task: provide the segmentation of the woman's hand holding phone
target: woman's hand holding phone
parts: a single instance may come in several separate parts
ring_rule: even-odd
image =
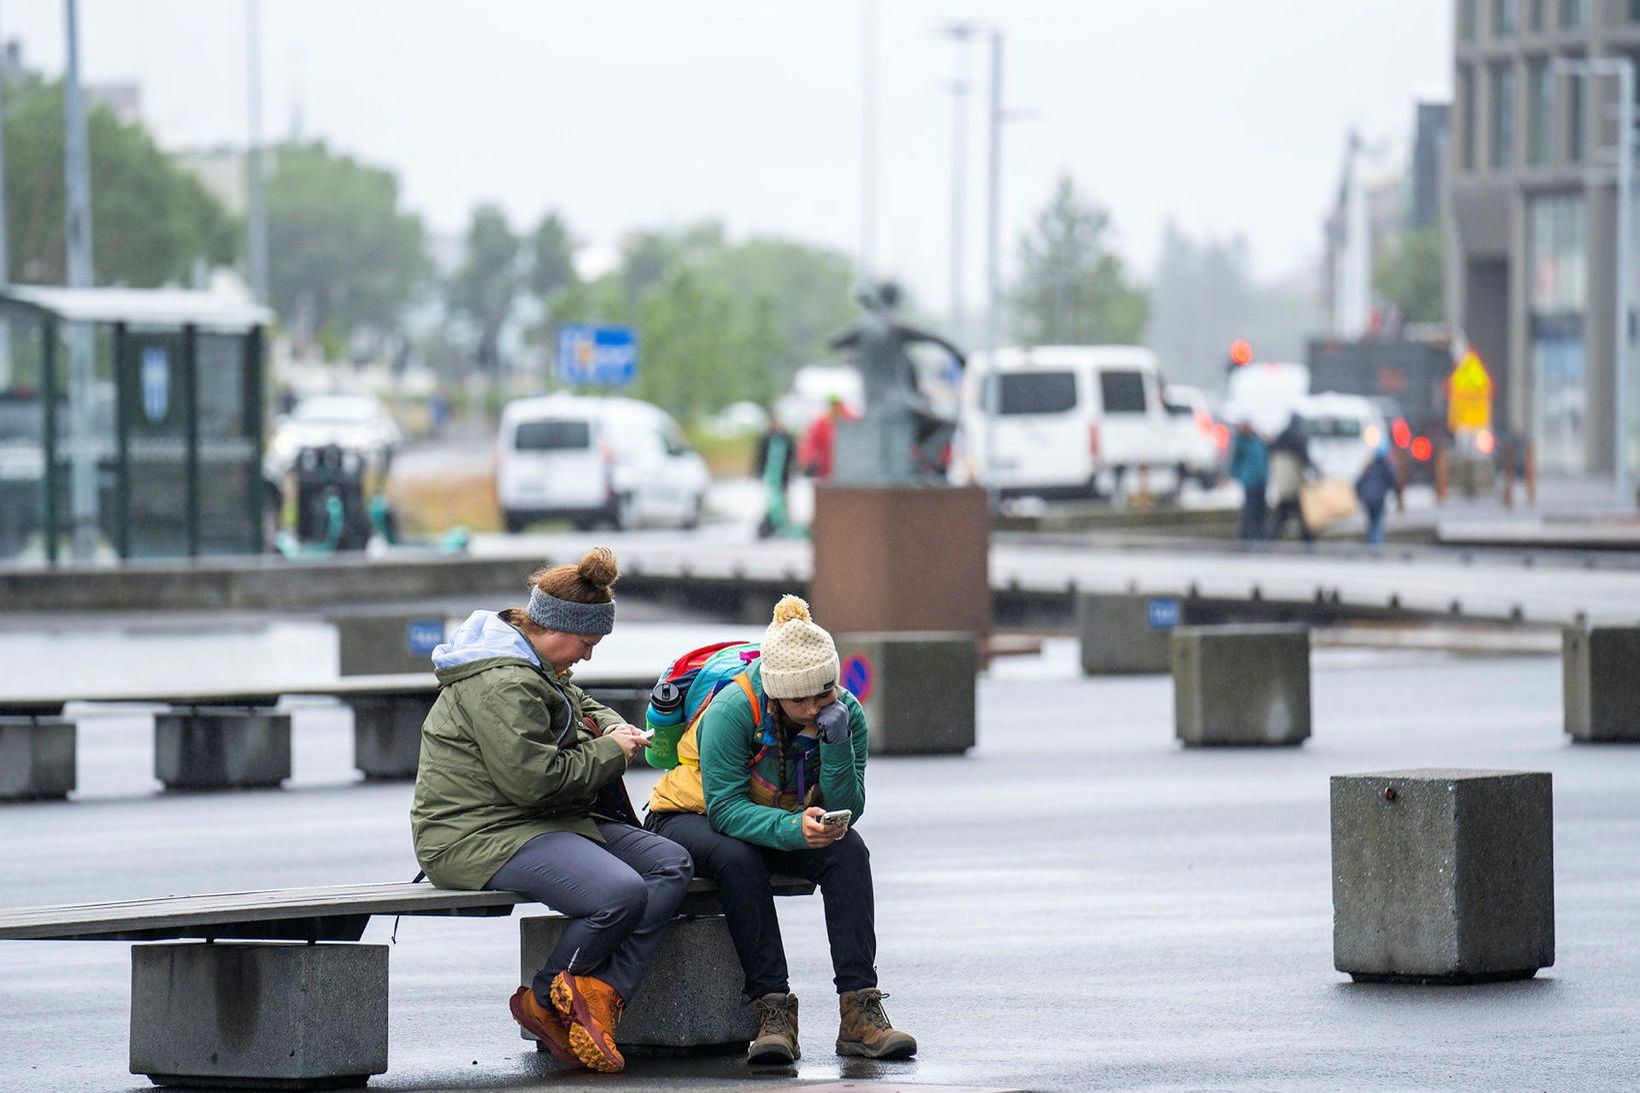
[[[652,738],[652,731],[641,730],[632,725],[621,725],[611,729],[605,734],[617,740],[629,765],[636,758],[638,754],[649,746]]]

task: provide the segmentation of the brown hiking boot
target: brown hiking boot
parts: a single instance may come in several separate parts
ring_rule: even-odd
[[[773,992],[752,1000],[759,1017],[759,1031],[748,1051],[747,1060],[748,1064],[769,1065],[790,1064],[800,1057],[798,1038],[798,997],[794,994]]]
[[[542,1006],[530,986],[521,986],[508,1001],[511,1013],[520,1026],[537,1038],[557,1060],[573,1067],[585,1066],[570,1046],[568,1023],[555,1010]]]
[[[569,1044],[577,1059],[588,1068],[601,1072],[614,1073],[624,1069],[625,1060],[615,1044],[614,1033],[624,1007],[624,1001],[612,987],[597,978],[560,972],[552,982],[550,996],[553,1005],[568,1021]]]
[[[873,987],[844,993],[839,996],[841,1019],[836,1048],[837,1054],[889,1059],[907,1058],[916,1053],[917,1045],[914,1037],[892,1027],[880,1000],[888,996]]]

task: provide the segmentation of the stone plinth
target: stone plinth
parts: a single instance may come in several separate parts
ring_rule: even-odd
[[[1184,621],[1183,603],[1176,597],[1127,594],[1081,593],[1076,596],[1076,625],[1081,647],[1081,662],[1084,675],[1169,672],[1171,666],[1170,637],[1172,630]]]
[[[1640,742],[1640,627],[1569,627],[1563,630],[1563,693],[1565,730],[1575,742]]]
[[[1277,746],[1302,744],[1311,732],[1309,629],[1296,625],[1241,625],[1174,629],[1171,636],[1176,736],[1185,746]]]
[[[710,915],[696,918],[679,918],[672,921],[635,997],[627,1005],[615,1038],[623,1052],[740,1051],[756,1036],[758,1024],[754,1007],[742,1000],[744,978],[723,916]],[[556,916],[533,916],[520,919],[521,955],[521,982],[529,985],[565,929],[566,920]]]
[[[975,744],[975,680],[978,669],[977,643],[972,635],[960,633],[837,634],[843,684],[863,703],[870,732],[871,754],[960,754]]]
[[[77,787],[77,740],[75,722],[56,717],[0,716],[0,801],[62,799]]]
[[[384,1073],[388,1066],[388,947],[358,944],[290,944],[167,943],[133,945],[129,1070],[163,1085],[273,1089],[325,1089],[364,1085],[370,1075]]]
[[[1359,981],[1458,983],[1525,978],[1554,963],[1554,894],[1551,778],[1549,773],[1424,769],[1332,777],[1331,814],[1335,967]]]
[[[815,489],[815,514],[811,532],[813,559],[811,590],[815,621],[833,633],[962,632],[982,637],[991,630],[991,594],[988,575],[989,515],[985,491],[975,487],[923,486],[845,486],[822,483]]]
[[[438,695],[434,692],[400,695],[390,694],[351,696],[344,698],[354,715],[355,766],[368,780],[414,779],[418,767],[422,725]]]
[[[432,671],[431,654],[433,648],[443,641],[448,628],[445,617],[439,612],[424,612],[417,614],[347,614],[334,617],[338,640],[338,673],[343,676],[400,674]]]
[[[259,708],[185,707],[154,715],[155,775],[169,790],[275,788],[291,774],[290,716]]]

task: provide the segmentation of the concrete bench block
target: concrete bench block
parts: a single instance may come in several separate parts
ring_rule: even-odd
[[[388,947],[357,944],[280,944],[168,943],[133,945],[129,1070],[163,1085],[273,1089],[322,1089],[364,1085],[371,1075],[384,1073],[388,1066]]]
[[[1640,627],[1568,627],[1563,630],[1563,680],[1564,728],[1575,742],[1640,742]]]
[[[255,708],[186,707],[155,715],[155,776],[169,789],[183,790],[276,787],[291,774],[290,715]]]
[[[720,915],[673,919],[634,999],[629,1000],[616,1034],[621,1050],[638,1054],[689,1051],[743,1050],[756,1035],[758,1024],[754,1007],[742,1000],[744,977],[724,918]],[[521,982],[530,984],[564,930],[567,920],[557,916],[533,916],[520,919]]]
[[[1311,733],[1309,633],[1302,625],[1250,625],[1183,628],[1172,631],[1171,640],[1176,736],[1187,747],[1300,745]]]
[[[1171,658],[1169,638],[1173,629],[1184,622],[1186,615],[1182,602],[1177,597],[1124,594],[1078,593],[1075,602],[1076,627],[1080,642],[1082,671],[1086,675],[1112,674],[1164,673],[1170,670]]]
[[[355,766],[368,780],[414,779],[418,769],[422,726],[437,696],[430,692],[422,694],[348,696],[344,700],[353,712],[354,724]]]
[[[1331,814],[1335,967],[1359,981],[1466,983],[1530,977],[1554,962],[1554,907],[1551,775],[1537,772],[1422,769],[1332,777]]]
[[[431,651],[443,641],[449,628],[443,614],[437,611],[416,613],[367,613],[338,615],[333,618],[338,638],[338,674],[343,676],[432,673]]]
[[[65,798],[77,785],[77,738],[75,722],[54,717],[0,716],[0,801],[9,801]]]
[[[961,754],[976,744],[976,678],[978,670],[978,645],[973,634],[957,632],[840,634],[837,641],[843,685],[856,695],[866,712],[872,754]]]

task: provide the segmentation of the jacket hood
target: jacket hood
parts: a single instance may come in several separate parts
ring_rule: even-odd
[[[518,663],[541,669],[543,663],[524,635],[493,611],[474,611],[457,629],[449,641],[439,644],[432,653],[432,664],[441,684],[449,684],[494,666],[499,662]]]

